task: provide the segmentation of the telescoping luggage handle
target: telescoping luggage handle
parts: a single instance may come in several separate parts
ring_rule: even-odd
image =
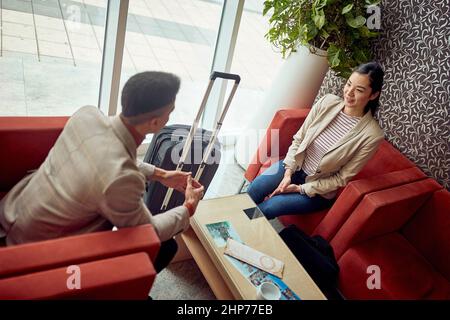
[[[197,131],[200,119],[206,107],[206,104],[214,83],[217,78],[220,78],[228,80],[234,80],[234,84],[220,116],[219,120],[216,123],[210,140],[203,155],[202,160],[196,173],[194,179],[199,180],[206,166],[206,164],[212,151],[217,136],[235,93],[240,82],[240,75],[214,71],[211,75],[209,83],[197,114],[186,140],[181,157],[175,170],[178,171],[182,171],[184,165],[196,131]],[[173,188],[169,188],[166,194],[161,207],[161,211],[166,211],[169,202],[173,193]]]

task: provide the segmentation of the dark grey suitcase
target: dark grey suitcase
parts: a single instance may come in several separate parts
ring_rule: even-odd
[[[205,193],[210,184],[219,165],[221,144],[217,141],[217,136],[236,90],[240,81],[239,75],[217,72],[213,72],[210,77],[210,81],[204,96],[199,110],[192,126],[184,125],[175,125],[167,126],[154,136],[144,158],[144,162],[150,163],[162,169],[192,172],[193,177],[201,183],[205,188]],[[228,98],[219,120],[212,131],[197,128],[201,117],[204,112],[209,95],[216,78],[221,78],[235,81],[234,85]],[[184,202],[184,194],[166,187],[160,183],[155,181],[150,181],[147,185],[147,189],[144,195],[144,201],[152,214],[157,214],[180,205]]]
[[[185,144],[190,128],[188,125],[172,125],[164,128],[157,134],[153,137],[143,162],[150,163],[160,168],[167,170],[175,170],[177,166],[178,161],[181,157],[180,151]],[[194,176],[199,167],[201,159],[206,148],[211,138],[211,131],[205,130],[197,130],[193,140],[185,163],[182,171],[191,172]],[[147,206],[153,214],[160,213],[163,200],[167,192],[167,187],[157,182],[149,182],[147,186],[147,190],[144,196],[144,200]],[[214,176],[220,160],[220,151],[221,147],[220,143],[216,141],[213,148],[210,159],[199,181],[205,188],[205,193]],[[184,195],[175,190],[167,206],[168,209],[181,205],[184,201]],[[199,162],[198,160],[199,153],[201,157]],[[175,153],[176,159],[172,158]]]

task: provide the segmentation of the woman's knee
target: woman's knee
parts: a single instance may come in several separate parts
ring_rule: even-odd
[[[268,219],[272,219],[283,215],[287,215],[307,213],[308,207],[303,195],[290,193],[288,194],[283,194],[277,195],[265,201],[259,205],[260,209]]]
[[[248,186],[247,191],[247,192],[250,197],[256,204],[260,203],[264,200],[265,196],[263,193],[263,191],[261,189],[261,184],[256,180],[255,180]]]
[[[270,167],[262,174],[255,178],[252,183],[248,186],[247,192],[254,202],[258,204],[264,201],[265,197],[272,193],[276,189],[278,185],[281,181],[284,174],[284,169],[281,162],[277,162]]]
[[[282,208],[281,208],[276,204],[270,202],[272,201],[268,200],[266,201],[265,201],[258,206],[259,208],[266,218],[270,220],[271,219],[277,218],[278,216],[282,215]]]

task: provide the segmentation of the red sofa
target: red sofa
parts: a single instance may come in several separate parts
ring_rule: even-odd
[[[377,152],[356,177],[344,188],[339,191],[336,201],[329,210],[303,215],[284,216],[279,220],[286,225],[293,223],[309,234],[321,235],[331,243],[340,267],[339,288],[344,297],[351,299],[450,299],[450,232],[449,193],[433,180],[429,178],[389,143],[384,141]],[[273,163],[284,157],[292,141],[292,137],[302,124],[310,109],[285,109],[277,112],[272,121],[259,150],[267,150],[267,155],[259,151],[245,173],[246,178],[251,181]],[[367,268],[373,265],[379,266],[381,271],[381,289],[370,290],[366,283],[370,275]],[[272,157],[270,142],[271,129],[278,129],[280,138],[279,157]]]
[[[367,194],[331,241],[340,267],[339,289],[347,299],[450,299],[450,194],[431,178]],[[379,268],[380,288],[371,290],[366,282],[372,273],[371,266]]]
[[[289,215],[280,217],[279,220],[285,225],[294,224],[309,234],[319,234],[329,241],[333,237],[365,194],[375,191],[418,180],[426,178],[425,174],[391,145],[387,141],[383,141],[377,152],[361,171],[346,187],[339,190],[337,199],[331,209],[304,215]],[[256,154],[245,173],[245,178],[250,182],[274,163],[284,158],[295,134],[303,123],[310,109],[281,109],[276,113]],[[278,154],[272,155],[272,146],[270,142],[272,134],[278,134],[280,138],[278,149]],[[333,212],[332,219],[328,218],[328,212]]]
[[[69,237],[26,244],[0,248],[0,299],[64,299],[68,298],[83,299],[146,299],[156,275],[152,262],[155,258],[161,245],[159,239],[151,224],[136,227]],[[38,168],[55,142],[67,120],[67,117],[0,117],[0,199],[23,177],[31,170]],[[67,280],[74,273],[67,273],[67,266],[78,265],[80,271],[81,289],[68,289]]]

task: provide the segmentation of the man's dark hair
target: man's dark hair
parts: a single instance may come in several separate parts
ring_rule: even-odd
[[[174,102],[177,93],[178,93],[180,86],[180,78],[171,73],[152,71],[139,73],[131,77],[125,84],[122,91],[121,101],[122,107],[122,115],[128,118],[137,116],[142,114],[156,111]]]

